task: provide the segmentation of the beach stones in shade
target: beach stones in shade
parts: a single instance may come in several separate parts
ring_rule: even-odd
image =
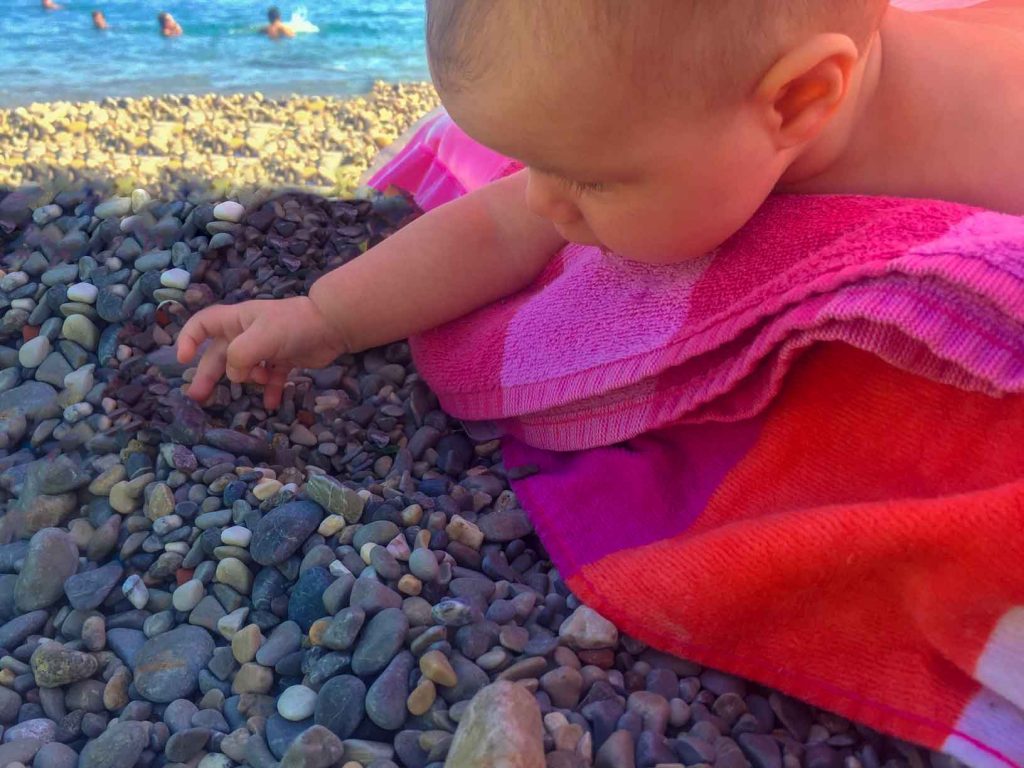
[[[302,721],[314,715],[317,699],[317,692],[303,685],[294,685],[286,689],[278,698],[277,707],[279,714],[286,719],[295,722]]]
[[[344,747],[340,739],[328,729],[318,725],[314,725],[299,735],[288,749],[281,761],[281,768],[329,768],[339,764],[345,753]]]
[[[314,621],[326,615],[327,611],[322,598],[324,592],[334,579],[326,569],[319,567],[313,567],[302,574],[294,587],[288,603],[288,619],[297,623],[304,632],[308,632]]]
[[[69,286],[67,290],[67,301],[88,304],[92,304],[96,301],[98,293],[98,289],[95,285],[85,282],[81,282]]]
[[[559,637],[567,643],[570,647],[581,650],[587,650],[609,648],[614,648],[618,641],[619,636],[617,628],[610,622],[595,611],[586,606],[580,606],[563,622],[559,629]]]
[[[19,348],[18,355],[18,361],[20,365],[26,368],[35,368],[42,364],[50,352],[51,347],[49,339],[44,336],[39,336],[26,342]]]
[[[370,619],[363,629],[352,657],[352,671],[356,674],[362,676],[375,674],[383,670],[403,645],[409,626],[407,618],[400,608],[386,608]]]
[[[409,694],[409,675],[415,667],[415,659],[409,651],[402,651],[394,657],[369,688],[365,700],[366,715],[373,723],[386,730],[399,730],[407,717],[406,704]]]
[[[318,693],[314,716],[316,724],[324,726],[341,739],[347,739],[355,730],[364,717],[365,713],[364,703],[367,691],[365,684],[357,677],[350,675],[338,675],[325,682]]]
[[[23,414],[26,418],[37,422],[52,418],[60,414],[61,410],[57,397],[57,391],[49,384],[38,381],[28,381],[14,388],[0,393],[0,412],[17,411]]]
[[[225,201],[216,205],[213,210],[213,214],[214,218],[220,221],[225,221],[235,223],[241,222],[245,214],[245,208],[240,203],[233,201]]]
[[[323,517],[323,509],[316,503],[301,500],[286,503],[268,513],[257,524],[250,543],[250,554],[257,563],[267,566],[278,565],[286,560],[301,547],[304,542],[317,528]]]
[[[97,671],[99,665],[95,657],[89,654],[66,648],[58,642],[45,642],[39,646],[31,656],[30,663],[36,684],[42,688],[56,688],[89,678]]]
[[[196,626],[185,625],[149,639],[135,656],[133,668],[135,686],[143,697],[155,703],[167,703],[176,699],[190,696],[196,689],[200,672],[210,660],[214,651],[214,643],[208,631]]]
[[[539,707],[533,695],[522,686],[506,681],[499,681],[480,690],[474,697],[460,720],[445,763],[446,768],[477,768],[484,765],[505,765],[520,768],[545,768],[542,721]]]
[[[132,210],[130,197],[114,197],[100,203],[94,210],[94,215],[100,219],[113,218],[121,218],[127,216]]]
[[[61,338],[74,342],[89,351],[95,351],[99,340],[99,331],[94,323],[87,316],[80,314],[72,314],[64,320],[61,330]]]
[[[81,753],[77,768],[134,768],[148,741],[148,728],[144,723],[135,721],[115,721],[109,725],[103,733],[86,744]]]
[[[65,531],[54,528],[46,528],[35,533],[31,538],[22,569],[14,588],[15,603],[19,611],[26,612],[48,607],[63,598],[64,581],[76,572],[78,565],[78,549],[72,537]]]
[[[254,436],[231,429],[219,428],[212,428],[205,431],[203,435],[204,442],[211,446],[228,452],[237,456],[246,456],[253,459],[265,459],[269,457],[270,451],[269,445],[264,441]]]
[[[317,474],[311,477],[306,484],[306,494],[331,514],[342,516],[350,524],[358,522],[362,517],[365,501],[357,492],[347,487],[332,477]]]

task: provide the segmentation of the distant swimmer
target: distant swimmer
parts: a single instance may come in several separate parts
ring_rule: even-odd
[[[94,10],[92,13],[92,19],[94,26],[97,30],[105,30],[110,29],[102,11],[98,10]]]
[[[294,31],[288,26],[281,21],[281,15],[278,7],[271,7],[267,12],[269,24],[261,28],[261,32],[272,39],[278,39],[282,37],[291,38],[295,35]]]
[[[63,6],[58,4],[52,0],[42,0],[41,5],[42,9],[47,10],[62,10]]]
[[[171,14],[166,12],[161,12],[158,16],[158,21],[160,25],[160,30],[163,37],[177,37],[182,35],[183,31],[180,25],[176,22]]]

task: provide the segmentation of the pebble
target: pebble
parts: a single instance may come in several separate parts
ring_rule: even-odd
[[[162,272],[160,278],[161,285],[167,288],[182,290],[187,288],[191,280],[191,276],[187,270],[179,268],[174,268]]]
[[[316,707],[317,697],[317,692],[303,685],[293,685],[283,691],[277,702],[277,709],[281,716],[291,721],[301,721],[312,716]]]
[[[95,285],[85,282],[79,282],[68,287],[67,292],[68,301],[90,304],[95,303],[98,293],[98,289]]]
[[[338,763],[345,753],[345,749],[339,737],[326,728],[315,725],[300,734],[282,758],[281,768],[330,768]]]
[[[19,611],[26,613],[51,606],[64,596],[64,583],[78,568],[78,547],[68,533],[55,528],[46,528],[35,533],[30,540],[21,570],[14,585],[14,602]]]
[[[142,647],[135,656],[133,667],[135,686],[147,700],[157,703],[165,703],[191,695],[198,683],[200,670],[208,663],[213,654],[214,642],[207,631],[199,627],[184,625],[150,639]]]
[[[202,582],[196,579],[191,579],[180,586],[173,592],[172,599],[172,603],[176,611],[188,612],[195,608],[205,595],[205,588]]]
[[[94,323],[87,316],[80,314],[72,314],[64,320],[60,334],[62,338],[75,342],[88,351],[95,351],[99,340],[99,331]]]
[[[51,347],[49,339],[45,336],[38,336],[26,342],[19,348],[18,355],[18,363],[25,368],[38,368],[50,353]]]
[[[518,768],[544,768],[545,762],[541,714],[535,698],[524,688],[514,683],[499,681],[484,688],[475,696],[461,718],[445,762],[445,768],[477,768],[484,765],[506,765]]]
[[[364,702],[367,690],[365,684],[357,677],[342,674],[328,680],[319,690],[314,716],[316,724],[324,726],[341,739],[348,739],[365,716]]]
[[[618,641],[618,631],[616,627],[593,610],[586,606],[580,606],[561,624],[558,635],[572,648],[583,650],[614,648]]]
[[[225,201],[215,206],[213,210],[214,217],[218,220],[236,223],[241,222],[245,214],[245,208],[237,202],[233,201]]]
[[[134,721],[115,721],[98,737],[88,742],[81,752],[77,768],[134,768],[147,743],[146,729],[143,723]]]
[[[276,508],[259,521],[253,533],[250,545],[250,553],[257,563],[267,566],[280,564],[293,554],[317,528],[323,517],[323,509],[317,504],[307,501],[293,501]]]
[[[66,648],[58,642],[47,642],[39,646],[31,656],[31,667],[36,684],[44,688],[55,688],[89,678],[97,671],[99,665],[95,657],[89,654]]]
[[[386,608],[371,618],[362,631],[352,656],[352,671],[359,676],[371,675],[381,671],[395,655],[404,643],[409,624],[405,614],[398,608]]]

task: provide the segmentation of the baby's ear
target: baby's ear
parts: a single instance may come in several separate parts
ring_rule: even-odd
[[[858,47],[849,36],[835,33],[815,35],[783,55],[763,78],[756,91],[757,103],[765,109],[767,119],[775,135],[779,149],[792,148],[811,141],[818,135],[845,100],[859,57]]]

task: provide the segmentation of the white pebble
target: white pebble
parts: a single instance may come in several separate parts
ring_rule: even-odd
[[[124,581],[122,592],[136,609],[142,610],[149,601],[149,594],[147,588],[138,574],[134,574]]]
[[[96,206],[94,214],[97,218],[104,219],[117,217],[118,218],[128,215],[131,210],[131,197],[113,197]]]
[[[131,195],[131,209],[133,213],[137,213],[143,209],[151,200],[151,197],[147,190],[139,188],[134,190]]]
[[[26,368],[36,368],[41,364],[50,353],[51,347],[49,339],[45,336],[40,335],[24,343],[18,352],[18,359],[20,364]]]
[[[85,282],[80,282],[70,286],[67,291],[67,297],[69,301],[86,303],[87,304],[94,304],[98,294],[98,289],[95,285]]]
[[[173,606],[177,611],[186,612],[190,611],[195,608],[205,595],[205,589],[203,583],[197,579],[191,579],[175,589],[172,595],[172,602]]]
[[[245,209],[240,203],[233,201],[225,201],[214,207],[213,214],[216,220],[226,221],[236,223],[241,221],[245,213]]]
[[[189,285],[191,277],[187,270],[179,268],[174,268],[163,272],[161,275],[161,283],[164,287],[182,290],[186,289]]]
[[[64,378],[65,398],[64,402],[71,404],[83,401],[94,385],[94,377],[93,372],[95,368],[95,364],[89,364],[67,374]]]
[[[351,575],[351,571],[339,560],[334,560],[329,565],[329,573],[336,578],[338,578],[346,574]]]
[[[9,273],[0,280],[0,290],[7,291],[13,291],[25,285],[29,282],[29,277],[27,273],[19,271]]]
[[[311,689],[303,685],[295,685],[286,689],[280,696],[278,700],[278,711],[283,718],[295,722],[301,721],[311,716],[314,712],[317,700],[317,694]]]
[[[11,301],[11,308],[18,309],[23,309],[30,312],[35,309],[36,303],[34,299],[27,297],[16,299]]]
[[[89,416],[93,413],[93,406],[87,402],[80,402],[75,404],[71,405],[64,409],[63,414],[64,420],[69,423],[75,423]]]
[[[252,538],[252,534],[251,530],[244,526],[233,526],[223,530],[221,534],[221,539],[224,544],[243,548],[247,547]]]

